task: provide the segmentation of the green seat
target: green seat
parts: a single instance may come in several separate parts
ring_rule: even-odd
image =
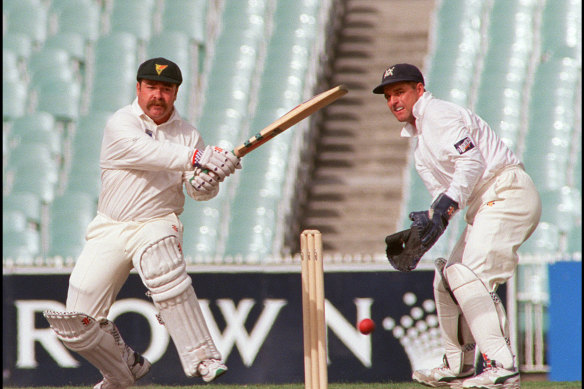
[[[2,241],[3,259],[12,258],[17,265],[32,265],[35,257],[41,255],[40,242],[40,234],[38,231],[29,229],[22,231],[11,231],[3,232],[3,243]]]
[[[206,40],[206,30],[207,26],[206,22],[207,14],[207,1],[203,0],[174,0],[169,2],[165,2],[165,5],[162,16],[162,31],[173,31],[183,33],[190,39],[202,45]]]
[[[13,121],[10,137],[10,142],[15,145],[30,143],[39,143],[48,145],[52,157],[58,159],[62,157],[63,151],[63,142],[62,135],[55,126],[55,121],[52,115],[46,112],[37,111],[17,119]]]
[[[11,209],[7,209],[3,208],[3,232],[18,231],[23,231],[27,229],[27,220],[26,215],[22,212],[18,210]]]
[[[566,251],[571,254],[576,253],[582,253],[582,226],[581,224],[572,228],[568,231],[567,238]]]
[[[95,68],[96,72],[105,75],[110,74],[113,76],[116,74],[131,74],[135,75],[138,64],[137,59],[138,42],[135,36],[127,32],[112,32],[107,35],[100,36],[96,42],[95,49]],[[116,69],[116,72],[112,72],[112,69]]]
[[[3,210],[12,210],[20,212],[24,214],[27,220],[27,222],[36,226],[36,228],[40,228],[41,222],[41,208],[42,206],[40,197],[36,194],[28,191],[19,192],[12,190],[10,194],[3,196]]]
[[[224,194],[208,201],[202,202],[197,202],[190,198],[186,197],[184,211],[179,217],[184,226],[183,245],[183,251],[185,256],[198,257],[196,256],[213,257],[217,254],[217,245],[219,241],[221,230],[221,224],[224,200]]]
[[[87,41],[94,42],[100,37],[100,27],[101,9],[98,2],[90,0],[60,0],[51,2],[51,12],[57,16],[58,28],[58,33],[73,33],[80,34]]]
[[[13,81],[18,82],[21,78],[18,63],[18,56],[13,50],[3,47],[3,74],[4,78],[3,81]]]
[[[549,255],[558,253],[560,246],[560,230],[557,225],[542,221],[530,237],[519,247],[518,252],[519,256],[524,255]]]
[[[549,56],[557,58],[568,57],[578,59],[581,63],[581,53],[582,21],[581,17],[582,11],[582,3],[578,0],[557,0],[552,2],[547,2],[543,10],[541,29],[541,49],[543,54]]]
[[[85,236],[87,227],[95,216],[96,206],[96,202],[94,197],[86,193],[78,192],[67,192],[66,194],[56,197],[50,205],[49,212],[49,244],[48,255],[51,256],[76,257],[80,254],[85,242]]]
[[[48,32],[48,13],[45,5],[30,1],[24,0],[14,4],[7,12],[7,31],[26,34],[35,44],[41,45],[46,39]]]
[[[63,50],[73,59],[80,63],[84,63],[86,59],[86,39],[81,33],[75,32],[61,32],[47,38],[44,45],[45,48]]]
[[[2,108],[3,112],[3,121],[10,121],[23,116],[26,112],[28,100],[28,90],[26,84],[20,80],[3,80],[3,104]]]
[[[54,198],[56,191],[56,185],[50,177],[50,175],[44,173],[42,169],[32,170],[28,168],[18,169],[14,175],[14,180],[11,187],[11,193],[25,192],[29,192],[40,198],[43,203],[50,203]]]
[[[66,192],[83,192],[92,196],[96,199],[98,198],[101,188],[101,170],[99,167],[98,162],[92,161],[93,165],[85,165],[77,164],[73,165],[67,175],[65,189]],[[74,160],[75,163],[79,161]]]
[[[41,143],[22,143],[14,148],[8,161],[6,170],[14,172],[15,177],[23,172],[28,170],[32,173],[41,174],[55,184],[58,182],[59,174],[59,167],[58,163],[51,154],[51,150],[49,145]],[[33,186],[34,181],[31,181],[31,186]]]
[[[29,36],[23,33],[15,32],[5,32],[3,35],[3,48],[13,51],[17,56],[18,59],[28,59],[32,51],[32,45],[31,40]]]
[[[111,32],[128,32],[135,36],[139,41],[146,42],[150,39],[153,29],[153,19],[154,1],[150,0],[125,0],[121,1],[114,1],[110,17]]]
[[[581,222],[581,207],[582,203],[580,191],[572,187],[565,186],[555,190],[541,191],[542,209],[541,221],[550,223],[556,225],[562,233],[567,233]]]
[[[81,93],[81,86],[79,82],[55,81],[49,84],[42,84],[38,89],[38,103],[37,110],[41,111],[45,111],[51,114],[58,120],[67,122],[76,120],[79,116]],[[59,101],[59,105],[54,103]]]

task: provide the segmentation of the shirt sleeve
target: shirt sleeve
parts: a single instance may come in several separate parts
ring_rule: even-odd
[[[168,170],[179,171],[192,170],[191,162],[194,149],[182,144],[156,140],[147,135],[143,129],[139,118],[133,117],[130,113],[126,112],[113,116],[106,125],[104,133],[100,166],[105,169],[128,169],[152,171]]]

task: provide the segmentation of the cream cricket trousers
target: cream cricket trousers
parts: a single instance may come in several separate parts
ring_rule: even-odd
[[[472,270],[492,292],[496,291],[497,286],[505,282],[513,275],[518,263],[517,249],[532,233],[538,225],[541,214],[541,200],[533,181],[521,166],[511,166],[504,169],[482,187],[480,191],[469,204],[465,218],[467,226],[454,248],[447,265],[454,263],[462,263]]]
[[[183,235],[183,226],[176,214],[171,214],[144,222],[120,222],[112,220],[99,212],[88,227],[85,246],[76,263],[69,280],[69,287],[66,305],[66,310],[70,312],[81,312],[91,316],[98,320],[106,319],[110,309],[123,285],[127,279],[134,263],[138,263],[145,248],[165,237],[173,235],[177,237],[182,247]]]

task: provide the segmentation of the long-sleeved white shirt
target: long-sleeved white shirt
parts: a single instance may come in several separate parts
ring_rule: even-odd
[[[133,102],[114,113],[105,126],[100,157],[100,161],[102,185],[98,205],[99,212],[116,221],[144,221],[172,213],[181,214],[184,208],[183,171],[193,171],[192,158],[195,148],[204,149],[204,143],[198,131],[190,124],[182,119],[175,109],[167,122],[158,125],[143,112],[136,98]]]
[[[457,202],[460,210],[466,207],[480,187],[493,177],[502,169],[510,165],[520,165],[521,161],[515,155],[494,132],[485,121],[469,110],[452,103],[435,98],[427,90],[414,105],[413,114],[416,119],[414,126],[407,122],[401,133],[402,137],[418,137],[414,152],[415,167],[433,198],[437,197],[440,193],[444,193]]]

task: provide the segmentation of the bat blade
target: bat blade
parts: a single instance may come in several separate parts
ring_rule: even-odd
[[[242,157],[262,145],[287,129],[321,109],[337,100],[348,92],[347,88],[343,85],[339,85],[319,94],[302,103],[285,114],[240,145],[234,148],[233,152],[237,157]]]

